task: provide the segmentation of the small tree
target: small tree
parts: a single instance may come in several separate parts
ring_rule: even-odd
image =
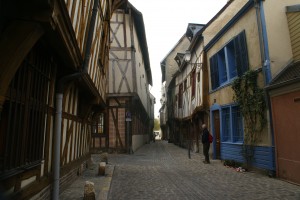
[[[154,121],[154,130],[156,131],[160,130],[160,123],[159,119],[155,118]]]
[[[260,136],[263,129],[266,124],[265,112],[266,108],[265,95],[264,90],[258,87],[257,79],[258,77],[258,71],[249,70],[242,76],[237,78],[233,83],[232,88],[234,92],[234,100],[239,106],[244,119],[244,142],[242,152],[243,156],[247,163],[247,167],[250,168],[253,160],[254,148],[258,141],[259,136]]]

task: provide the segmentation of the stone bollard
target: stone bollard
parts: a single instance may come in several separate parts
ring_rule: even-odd
[[[107,165],[108,161],[108,153],[102,153],[100,156],[100,162],[105,162]]]
[[[106,175],[105,174],[106,163],[104,162],[100,162],[98,170],[98,175],[102,176]]]
[[[84,191],[84,198],[82,199],[87,200],[95,200],[95,194],[94,183],[89,181],[87,181],[85,182]]]

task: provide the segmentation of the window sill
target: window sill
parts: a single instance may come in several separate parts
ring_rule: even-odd
[[[236,77],[232,79],[231,80],[224,83],[217,88],[213,90],[211,90],[210,89],[209,94],[219,91],[217,90],[220,90],[231,85],[232,85],[233,81],[238,77]]]
[[[239,141],[235,142],[227,141],[223,141],[220,143],[225,144],[230,144],[239,145],[243,145],[243,142]]]

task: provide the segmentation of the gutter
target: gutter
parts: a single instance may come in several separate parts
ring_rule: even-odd
[[[84,62],[83,60],[83,65],[81,70],[73,74],[71,74],[61,78],[58,82],[58,85],[56,93],[56,107],[54,135],[54,149],[53,172],[54,175],[53,180],[53,200],[59,200],[59,194],[60,174],[60,160],[61,156],[60,154],[61,148],[60,150],[61,142],[61,133],[62,111],[62,104],[64,93],[64,89],[65,85],[71,81],[76,79],[82,77],[88,73],[88,67],[91,55],[91,48],[96,20],[97,13],[99,4],[99,0],[94,0],[91,19],[90,24],[87,41]]]

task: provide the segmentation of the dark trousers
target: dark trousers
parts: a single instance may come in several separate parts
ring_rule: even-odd
[[[203,153],[205,157],[205,161],[208,162],[210,162],[209,157],[209,153],[210,143],[204,143],[203,146]]]

